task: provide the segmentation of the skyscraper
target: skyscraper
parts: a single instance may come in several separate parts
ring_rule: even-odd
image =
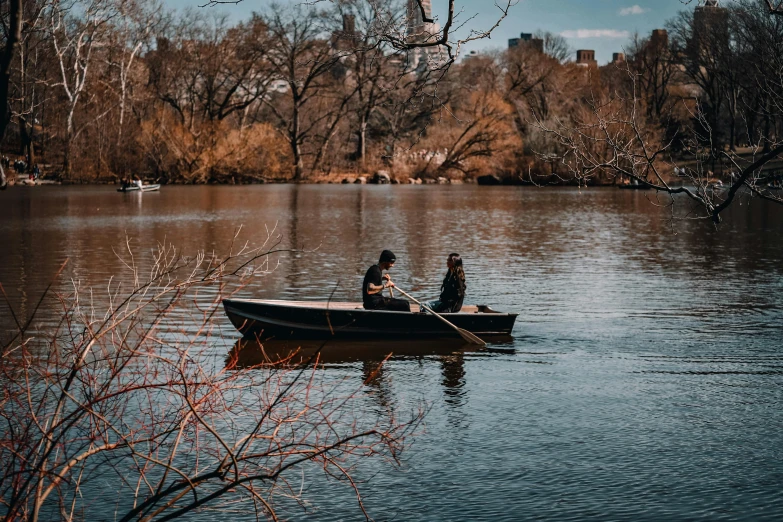
[[[407,0],[407,31],[408,35],[425,35],[430,32],[429,27],[431,24],[424,21],[424,17],[422,15],[422,9],[423,7],[425,18],[432,20],[432,11],[431,0],[411,0]],[[420,1],[421,6],[420,8],[419,2]]]
[[[721,7],[718,0],[701,0],[700,5],[695,8],[693,19],[693,30],[692,37],[688,43],[687,48],[693,58],[704,53],[710,54],[715,52],[722,46],[727,44],[729,40],[729,34],[728,25],[729,13],[728,9]]]
[[[407,0],[407,33],[408,41],[413,43],[436,42],[440,36],[440,26],[433,22],[426,22],[424,18],[432,20],[432,11],[431,0]],[[426,65],[433,61],[437,62],[442,51],[439,46],[430,46],[416,49],[411,54],[411,62],[415,69],[422,65]]]
[[[702,0],[699,5],[695,8],[694,15],[694,30],[707,32],[716,29],[722,29],[727,22],[728,18],[728,9],[720,7],[720,0]]]

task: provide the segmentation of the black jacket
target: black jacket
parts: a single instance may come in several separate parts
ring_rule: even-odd
[[[441,288],[441,292],[439,300],[441,304],[435,311],[441,313],[458,312],[462,306],[465,294],[466,286],[465,282],[458,278],[455,273],[450,270],[444,279]]]

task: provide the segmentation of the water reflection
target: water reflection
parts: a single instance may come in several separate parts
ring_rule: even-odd
[[[449,355],[443,355],[439,357],[443,379],[442,380],[447,403],[453,406],[459,406],[463,404],[465,393],[465,366],[464,355],[461,353],[456,353]]]
[[[452,407],[462,406],[466,399],[466,379],[465,356],[481,357],[502,354],[507,355],[515,353],[513,348],[503,348],[504,344],[510,346],[513,341],[511,337],[493,338],[494,346],[480,349],[457,338],[393,341],[341,340],[318,341],[310,340],[268,340],[263,342],[252,339],[239,339],[232,347],[225,360],[226,367],[247,368],[262,367],[283,361],[293,365],[320,363],[321,367],[339,369],[351,364],[359,364],[361,369],[360,376],[368,393],[376,397],[380,406],[386,408],[394,405],[391,382],[395,372],[385,361],[413,360],[422,361],[429,359],[437,360],[441,369],[441,380],[445,402]]]
[[[460,338],[451,338],[424,340],[384,341],[352,340],[271,340],[260,342],[253,339],[239,339],[233,346],[226,360],[227,364],[234,364],[239,368],[247,368],[272,363],[277,361],[286,360],[293,364],[311,363],[317,355],[320,363],[326,366],[354,363],[361,363],[367,365],[365,374],[368,378],[377,364],[391,356],[396,359],[441,356],[450,356],[476,350],[476,346],[467,344]],[[450,372],[455,377],[444,379],[451,383],[464,377],[464,372],[459,376]]]

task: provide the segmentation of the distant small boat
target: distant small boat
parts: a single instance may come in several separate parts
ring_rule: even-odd
[[[145,192],[158,191],[162,185],[158,184],[150,184],[148,185],[144,185],[140,188],[139,186],[135,185],[131,185],[123,187],[117,189],[118,192],[131,192],[138,191]]]
[[[453,337],[458,334],[434,315],[427,313],[418,313],[418,305],[411,305],[411,312],[404,312],[380,310],[365,310],[361,303],[269,300],[247,299],[224,299],[223,303],[226,314],[236,328],[246,336],[251,336],[300,339],[357,338],[371,339]],[[459,313],[440,314],[456,326],[479,336],[509,336],[518,314],[498,312],[485,305],[464,306]]]

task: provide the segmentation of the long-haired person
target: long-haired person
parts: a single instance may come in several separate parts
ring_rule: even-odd
[[[450,253],[447,259],[447,264],[448,270],[441,286],[441,293],[439,299],[425,304],[434,311],[438,313],[453,313],[461,311],[466,289],[466,280],[463,268],[463,262],[459,254],[455,253]]]

